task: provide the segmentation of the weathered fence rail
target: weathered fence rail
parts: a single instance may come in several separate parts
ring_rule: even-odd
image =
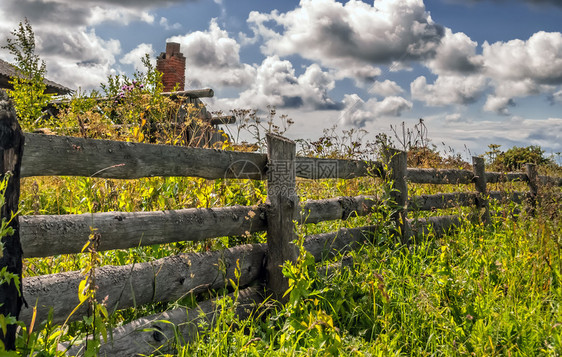
[[[56,175],[131,179],[155,176],[184,176],[211,179],[251,179],[268,181],[268,202],[259,206],[242,206],[150,212],[114,212],[74,215],[43,216],[19,216],[21,240],[25,257],[39,257],[80,252],[94,227],[100,238],[99,250],[125,249],[140,246],[185,241],[198,241],[214,237],[242,235],[267,230],[268,243],[239,246],[217,252],[182,254],[150,262],[131,265],[100,267],[96,274],[99,297],[106,298],[110,310],[121,309],[159,301],[174,301],[186,295],[223,287],[234,277],[234,267],[240,266],[240,284],[242,288],[258,281],[265,282],[269,292],[281,297],[287,286],[279,268],[285,260],[296,260],[296,249],[292,243],[295,236],[293,221],[304,224],[368,215],[387,203],[374,196],[338,197],[299,203],[296,193],[296,177],[307,179],[380,177],[394,181],[393,199],[398,232],[405,244],[413,236],[431,231],[438,235],[461,223],[459,216],[443,216],[412,220],[407,218],[409,212],[442,209],[464,206],[476,206],[488,213],[487,198],[518,200],[536,197],[539,182],[562,185],[562,179],[536,176],[531,166],[525,174],[484,172],[481,162],[475,159],[475,170],[408,169],[405,164],[405,153],[390,153],[388,167],[379,162],[372,162],[295,157],[295,147],[291,140],[268,134],[268,154],[250,153],[54,136],[26,133],[21,177]],[[78,304],[77,286],[83,278],[77,271],[23,279],[23,293],[27,301],[38,304],[37,320],[46,318],[49,308],[53,308],[54,322],[64,321]],[[359,247],[377,231],[374,225],[305,237],[304,246],[318,261]],[[475,184],[476,191],[408,197],[408,182],[436,184]],[[505,181],[526,181],[531,188],[530,192],[512,193],[488,192],[486,184]],[[142,332],[130,330],[133,324],[122,328],[123,334],[150,341]],[[22,309],[20,319],[30,322],[32,309]],[[86,311],[85,307],[76,311],[70,319],[81,317]],[[153,338],[151,346],[159,345]],[[117,333],[116,340],[125,337]]]

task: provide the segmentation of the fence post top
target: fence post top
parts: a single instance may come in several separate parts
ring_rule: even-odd
[[[281,135],[269,132],[265,134],[268,140],[279,140],[287,142],[294,144],[295,142],[292,140],[288,138]]]

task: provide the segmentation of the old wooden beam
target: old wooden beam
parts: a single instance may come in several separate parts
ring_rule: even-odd
[[[480,216],[480,218],[485,225],[491,222],[491,220],[488,200],[487,197],[487,185],[484,158],[473,156],[472,160],[473,162],[474,183],[475,187],[479,194],[479,197],[477,201],[477,207],[483,211]]]
[[[528,176],[524,173],[506,172],[508,173],[490,172],[486,172],[485,175],[487,183],[493,183],[508,182],[517,181],[528,182]]]
[[[380,199],[374,196],[357,196],[353,197],[338,197],[327,199],[315,200],[311,200],[304,202],[298,223],[316,223],[331,220],[346,220],[350,217],[357,216],[364,216],[370,214],[381,204]]]
[[[528,177],[529,193],[529,207],[527,211],[529,215],[534,215],[536,211],[537,200],[539,189],[539,180],[538,176],[537,167],[535,164],[527,163],[525,169],[526,167],[526,176]]]
[[[298,251],[294,243],[296,239],[295,225],[294,221],[298,219],[299,214],[299,199],[296,192],[296,170],[295,166],[296,148],[295,142],[281,136],[267,133],[268,155],[267,211],[266,209],[267,227],[268,258],[267,265],[267,290],[278,300],[283,300],[283,296],[289,287],[288,281],[282,273],[283,264],[287,262],[297,263]]]
[[[410,198],[408,204],[408,211],[427,211],[437,209],[443,209],[468,206],[474,206],[478,197],[478,193],[472,193],[459,192],[455,193],[444,193],[432,195],[419,195]]]
[[[385,154],[388,161],[389,170],[386,178],[387,182],[390,186],[391,208],[393,212],[391,218],[395,221],[397,229],[403,244],[407,244],[410,236],[410,231],[408,225],[407,218],[408,188],[406,179],[407,173],[407,154],[406,152],[388,148]]]
[[[312,179],[327,179],[331,178],[348,179],[367,176],[378,177],[382,177],[382,163],[376,161],[370,162],[358,160],[330,159],[320,158],[296,157],[296,176],[301,178]]]
[[[314,257],[316,262],[332,258],[339,255],[343,255],[348,252],[355,250],[362,246],[366,242],[373,241],[376,230],[376,226],[363,226],[365,227],[349,228],[342,228],[335,232],[324,233],[306,236],[303,245],[306,250]]]
[[[214,96],[214,92],[211,88],[207,88],[205,89],[200,89],[180,91],[170,92],[162,92],[161,95],[170,97],[171,99],[175,99],[178,97],[202,98],[209,98]]]
[[[413,237],[418,238],[426,237],[431,231],[436,237],[440,237],[450,233],[454,229],[461,226],[463,219],[460,215],[446,215],[444,216],[440,216],[408,220],[410,226],[412,230]]]
[[[111,357],[150,355],[154,353],[161,354],[169,353],[173,354],[177,352],[174,348],[176,333],[187,343],[192,342],[198,332],[200,323],[204,322],[211,328],[216,322],[221,311],[220,307],[216,302],[223,297],[213,299],[200,302],[196,308],[189,309],[179,308],[141,318],[125,325],[115,328],[112,333],[112,339],[100,347],[99,355]],[[263,300],[260,289],[251,287],[226,296],[234,301],[234,311],[238,318],[243,320],[251,317]],[[68,354],[73,355],[81,355],[83,346],[72,346]]]
[[[114,212],[73,215],[43,215],[21,216],[20,220],[22,241],[26,247],[24,257],[42,257],[63,254],[80,253],[93,227],[100,236],[99,250],[125,249],[134,247],[183,241],[198,241],[209,238],[228,236],[236,236],[266,230],[266,223],[263,209],[257,206],[234,206],[207,209],[197,208],[164,211],[144,212]]]
[[[198,294],[202,292],[227,287],[231,278],[243,287],[258,279],[262,275],[266,248],[264,244],[234,246],[228,249],[206,253],[185,253],[160,259],[150,262],[117,266],[103,266],[96,270],[97,297],[104,302],[109,311],[139,306],[151,303],[175,301],[190,294]],[[27,301],[37,303],[37,322],[43,322],[47,317],[50,309],[53,308],[53,323],[62,323],[79,304],[78,289],[80,282],[84,278],[78,271],[24,278],[24,295]],[[69,321],[81,320],[87,313],[87,306],[83,305],[70,317]],[[32,306],[21,311],[21,320],[29,324],[32,317]],[[237,281],[235,271],[239,266],[240,280]]]
[[[413,183],[434,184],[468,184],[472,183],[474,174],[467,170],[440,169],[407,168],[407,177],[408,181]]]
[[[22,164],[22,177],[35,176],[52,176],[56,175],[96,177],[124,179],[158,176],[179,176],[198,177],[210,179],[235,178],[264,179],[267,157],[263,154],[174,146],[89,139],[27,133],[26,136],[25,153]]]
[[[23,303],[21,282],[22,276],[22,247],[20,241],[19,221],[16,216],[18,209],[20,190],[20,173],[21,163],[24,146],[24,137],[17,119],[16,113],[12,103],[7,94],[4,90],[0,90],[0,180],[5,184],[4,188],[0,211],[1,220],[8,222],[6,229],[2,232],[1,245],[0,268],[3,272],[2,281],[0,285],[0,314],[6,317],[10,316],[19,319],[21,307]],[[0,328],[0,338],[7,350],[15,350],[16,324],[8,324],[5,334]]]

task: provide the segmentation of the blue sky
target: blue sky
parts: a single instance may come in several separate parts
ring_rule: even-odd
[[[442,150],[450,146],[463,155],[483,154],[491,143],[501,144],[504,150],[513,146],[541,145],[548,153],[562,152],[562,0],[386,0],[364,1],[308,0],[296,1],[230,0],[81,0],[1,0],[0,19],[11,19],[0,23],[0,42],[27,16],[36,32],[39,53],[47,63],[48,77],[71,88],[94,89],[110,74],[132,73],[145,52],[154,58],[165,49],[165,41],[180,42],[188,63],[186,79],[187,88],[213,87],[216,97],[206,101],[210,109],[227,111],[236,108],[264,109],[269,105],[276,106],[278,113],[287,114],[296,122],[286,134],[293,138],[318,138],[324,129],[337,125],[340,130],[362,128],[368,131],[370,140],[379,132],[390,133],[390,126],[405,122],[410,128],[423,116],[433,142]],[[9,54],[0,49],[0,58],[10,60]]]

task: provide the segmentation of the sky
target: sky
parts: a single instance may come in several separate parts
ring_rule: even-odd
[[[92,90],[105,83],[109,74],[130,74],[143,67],[140,60],[146,52],[153,58],[164,51],[166,41],[179,42],[187,60],[186,89],[213,88],[216,97],[204,101],[211,110],[252,109],[264,110],[274,105],[278,114],[287,114],[294,122],[285,135],[294,139],[318,139],[326,129],[336,126],[338,131],[364,128],[368,133],[364,140],[373,140],[377,132],[392,135],[391,126],[412,128],[422,117],[432,141],[442,153],[453,151],[465,157],[484,154],[490,144],[499,144],[502,151],[515,146],[540,145],[547,154],[562,153],[562,0],[556,0],[340,0],[96,0],[1,0],[0,8],[0,44],[27,17],[36,34],[37,52],[47,64],[47,77],[73,89]],[[9,52],[2,48],[0,58],[11,61]]]

